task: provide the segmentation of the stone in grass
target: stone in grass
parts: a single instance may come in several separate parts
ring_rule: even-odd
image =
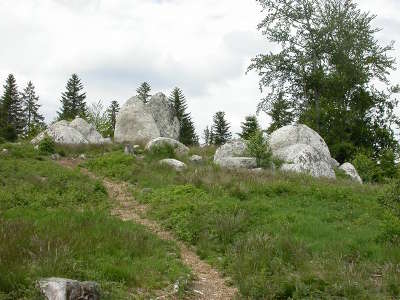
[[[177,171],[182,171],[186,169],[187,168],[186,164],[178,160],[174,159],[164,159],[159,161],[159,163],[163,165],[166,165],[176,170]]]
[[[344,171],[352,180],[357,182],[361,184],[363,183],[363,182],[356,169],[351,163],[345,163],[339,167],[339,169]]]
[[[202,157],[198,155],[194,155],[190,157],[189,160],[194,163],[199,163],[203,161],[203,157]]]
[[[100,298],[100,290],[98,284],[94,282],[80,282],[75,280],[60,278],[47,278],[39,280],[38,285],[41,292],[47,300],[78,300],[82,299],[99,300]]]

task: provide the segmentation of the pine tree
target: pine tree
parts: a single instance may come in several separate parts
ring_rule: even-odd
[[[186,145],[194,145],[198,144],[198,138],[195,132],[195,128],[190,113],[186,112],[187,108],[186,99],[181,89],[180,90],[177,86],[172,92],[169,98],[169,101],[174,110],[176,116],[180,122],[180,126],[179,141]]]
[[[23,108],[24,114],[25,123],[24,134],[27,136],[31,136],[37,133],[40,129],[44,127],[44,118],[39,112],[40,105],[38,103],[39,98],[36,94],[34,85],[30,80],[26,87],[21,94],[21,99],[23,103],[24,109]]]
[[[272,103],[270,108],[267,110],[267,114],[271,117],[272,121],[271,125],[270,126],[266,132],[271,133],[276,130],[284,126],[288,125],[292,123],[294,119],[294,115],[292,111],[290,109],[290,103],[286,100],[280,95],[277,99],[277,100]]]
[[[242,122],[241,127],[243,132],[239,133],[240,138],[244,139],[245,140],[249,140],[254,134],[260,130],[260,127],[257,119],[256,116],[248,116],[245,118],[245,122]]]
[[[4,93],[1,99],[1,108],[2,115],[1,119],[2,123],[2,136],[10,140],[15,140],[19,134],[23,133],[24,126],[24,122],[23,109],[21,100],[19,96],[18,89],[15,78],[11,73],[8,77],[4,86]]]
[[[147,103],[151,95],[149,94],[151,90],[151,86],[146,82],[143,82],[136,91],[137,91],[138,95],[139,98],[145,103]]]
[[[203,136],[205,145],[211,145],[212,143],[212,134],[209,128],[209,126],[208,126],[204,129],[203,134]]]
[[[112,101],[108,109],[107,108],[107,113],[109,121],[110,127],[110,136],[114,137],[114,133],[116,124],[116,117],[120,109],[119,103],[118,102],[114,100],[115,101]]]
[[[231,136],[230,127],[228,123],[225,119],[225,113],[221,111],[215,114],[213,118],[213,124],[212,128],[213,136],[213,144],[219,146],[224,144],[231,139]]]
[[[85,99],[86,101],[86,93],[82,92],[83,88],[83,85],[79,77],[75,74],[73,74],[67,83],[66,88],[66,92],[62,93],[62,100],[61,98],[62,107],[60,112],[58,112],[58,120],[69,120],[73,119],[78,116],[84,118],[87,116],[87,109]]]

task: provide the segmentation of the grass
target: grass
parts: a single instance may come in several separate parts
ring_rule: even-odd
[[[191,272],[182,264],[177,246],[171,242],[162,241],[141,226],[128,222],[124,222],[110,216],[108,195],[101,182],[93,180],[76,170],[69,170],[59,166],[45,156],[41,156],[31,146],[6,144],[2,147],[9,149],[9,154],[0,154],[0,299],[41,299],[35,286],[36,281],[43,277],[63,277],[81,280],[96,280],[101,286],[103,299],[127,299],[148,298],[158,290],[165,289],[178,281],[187,282]]]
[[[385,243],[381,238],[385,222],[385,214],[377,200],[385,190],[383,186],[356,184],[344,178],[335,181],[269,171],[257,174],[246,171],[226,171],[212,165],[211,151],[204,149],[192,149],[191,154],[201,153],[207,157],[202,165],[190,165],[187,171],[180,173],[159,165],[156,160],[147,155],[144,159],[127,158],[120,150],[87,161],[86,166],[92,171],[108,177],[133,183],[136,187],[133,192],[140,201],[151,206],[149,216],[159,221],[166,227],[174,231],[179,238],[195,246],[199,255],[222,270],[238,287],[243,298],[258,299],[398,299],[400,295],[400,247]],[[142,193],[143,188],[151,188],[151,192]],[[187,157],[182,157],[183,161],[188,162]]]

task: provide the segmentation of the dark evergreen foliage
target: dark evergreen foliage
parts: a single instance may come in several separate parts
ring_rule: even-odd
[[[240,138],[244,139],[245,140],[249,140],[256,132],[260,131],[260,127],[257,119],[256,116],[248,116],[245,118],[245,122],[242,122],[241,125],[242,132],[240,133],[239,134]]]
[[[204,130],[203,132],[203,136],[205,145],[211,145],[213,143],[212,138],[212,132],[209,127],[208,125]]]
[[[196,145],[199,143],[198,138],[195,131],[195,127],[190,114],[186,111],[187,107],[186,99],[181,89],[180,90],[177,86],[172,92],[169,98],[169,101],[173,108],[176,116],[180,122],[180,126],[179,141],[186,145]]]
[[[34,85],[30,80],[26,87],[21,94],[21,99],[23,103],[24,109],[23,108],[24,113],[24,117],[25,123],[24,132],[25,136],[33,136],[45,126],[44,121],[44,117],[40,114],[39,110],[40,106],[38,102],[40,98],[36,94]]]
[[[224,144],[230,140],[232,136],[230,131],[230,127],[229,123],[225,120],[225,112],[220,111],[215,114],[213,118],[212,135],[212,140],[213,144],[219,146]]]
[[[266,112],[270,116],[272,121],[267,131],[269,133],[271,133],[276,130],[292,123],[294,119],[294,115],[290,109],[290,104],[288,100],[287,100],[281,95],[273,102],[271,104],[269,108]]]
[[[110,136],[114,137],[114,133],[116,124],[116,117],[120,109],[119,103],[118,102],[114,100],[115,101],[112,101],[108,109],[107,110],[108,121],[110,125]]]
[[[143,82],[136,91],[139,98],[146,104],[151,96],[150,94],[149,94],[151,90],[151,86],[146,82]]]
[[[71,78],[67,81],[66,90],[63,94],[62,92],[62,97],[61,101],[62,105],[61,109],[58,113],[58,120],[71,120],[78,116],[83,118],[87,118],[86,94],[83,90],[83,85],[80,79],[77,74],[72,74]]]

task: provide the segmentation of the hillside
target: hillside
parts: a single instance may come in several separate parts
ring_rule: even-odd
[[[256,299],[308,299],[312,298],[381,299],[394,299],[400,295],[399,282],[400,249],[385,242],[382,237],[385,212],[376,199],[386,190],[384,185],[360,185],[344,179],[332,180],[266,170],[261,172],[224,170],[212,164],[213,148],[191,148],[190,154],[199,154],[205,159],[199,163],[190,162],[187,156],[178,157],[189,165],[186,171],[178,172],[158,163],[159,159],[176,155],[165,148],[135,156],[127,155],[117,146],[62,148],[63,160],[77,162],[71,159],[84,152],[87,159],[81,161],[78,170],[63,167],[46,155],[41,155],[29,145],[6,144],[8,152],[0,154],[0,182],[2,189],[0,196],[1,223],[0,248],[0,299],[37,299],[35,281],[42,277],[55,276],[98,281],[106,299],[148,298],[186,279],[176,297],[192,298],[190,270],[183,265],[176,243],[163,241],[142,226],[129,222],[123,222],[111,216],[113,195],[108,195],[102,182],[80,172],[85,168],[97,176],[128,183],[129,190],[136,200],[148,207],[147,217],[157,222],[187,245],[191,245],[202,259],[218,269],[240,291],[239,298]]]

